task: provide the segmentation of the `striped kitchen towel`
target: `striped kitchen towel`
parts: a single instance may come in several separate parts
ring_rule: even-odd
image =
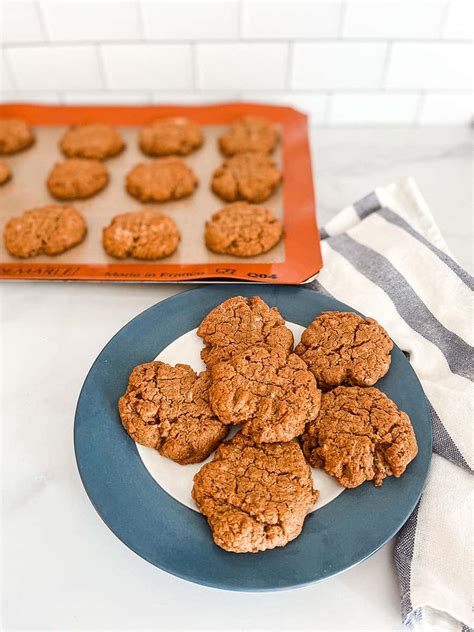
[[[472,449],[473,357],[473,278],[453,260],[428,208],[412,178],[406,178],[370,194],[355,204],[343,210],[321,230],[324,267],[311,286],[318,291],[329,294],[378,320],[408,357],[421,382],[430,404],[433,428],[433,457],[425,489],[417,507],[397,537],[395,556],[401,591],[402,622],[413,628],[431,630],[465,630],[472,625],[472,495],[471,491],[473,459]]]

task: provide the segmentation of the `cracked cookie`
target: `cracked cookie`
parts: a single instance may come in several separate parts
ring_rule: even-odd
[[[35,137],[31,126],[25,121],[21,119],[0,119],[0,155],[13,154],[30,146],[35,142]]]
[[[224,155],[229,156],[245,152],[251,152],[272,153],[278,142],[278,133],[274,125],[270,122],[264,119],[256,117],[244,117],[233,123],[229,130],[222,135],[219,139],[219,146]]]
[[[55,164],[47,180],[47,187],[52,196],[60,200],[84,199],[91,197],[104,189],[108,182],[109,178],[108,173],[104,165],[99,161],[80,158],[72,158],[60,163]]]
[[[287,355],[293,350],[293,334],[286,326],[284,320],[276,307],[269,307],[258,295],[251,298],[236,296],[225,301],[212,310],[204,319],[198,329],[197,334],[203,339],[205,346],[200,355],[208,368],[219,362],[228,360],[234,355],[256,345],[265,345],[282,348]]]
[[[313,488],[310,468],[306,462],[297,441],[257,445],[249,438],[238,433],[233,439],[220,445],[215,454],[212,462],[205,464],[195,476],[191,495],[199,509],[207,518],[216,545],[228,551],[239,553],[256,552],[283,546],[300,535],[306,515],[319,498],[319,492]]]
[[[139,145],[141,150],[146,154],[151,156],[186,155],[190,153],[201,146],[203,142],[203,137],[202,132],[199,126],[186,118],[178,117],[174,118],[159,119],[141,129],[139,135]]]
[[[283,233],[283,225],[273,214],[270,210],[244,202],[236,202],[225,207],[212,215],[211,220],[206,222],[205,229],[205,242],[208,249],[216,253],[220,253],[243,257],[252,257],[270,251],[280,240]]]
[[[3,162],[5,161],[0,161],[0,186],[4,184],[10,180],[12,176],[12,173],[10,168],[7,163]]]
[[[410,462],[416,457],[418,450],[415,434],[409,417],[396,406],[387,396],[376,388],[347,387],[342,386],[323,394],[320,412],[316,420],[309,423],[302,437],[303,451],[310,464],[314,467],[322,468],[342,485],[349,488],[357,487],[367,480],[373,480],[375,486],[381,486],[387,476],[400,477]]]
[[[135,166],[126,176],[126,190],[134,197],[143,202],[163,202],[174,199],[179,199],[191,195],[198,184],[197,178],[193,171],[181,158],[172,157],[158,159],[148,163],[141,163]]]
[[[393,347],[393,342],[383,328],[373,318],[363,318],[352,312],[322,312],[303,333],[295,351],[306,363],[315,376],[319,387],[325,389],[329,389],[339,385],[371,386],[388,372],[391,360],[390,353]]]
[[[224,200],[231,202],[241,200],[257,203],[262,202],[269,198],[278,187],[282,179],[282,175],[275,163],[268,155],[261,153],[252,153],[248,152],[239,154],[225,160],[221,166],[214,172],[211,183],[211,188],[214,193]]]
[[[232,357],[229,361],[215,364],[211,370],[211,387],[209,393],[209,401],[214,412],[224,424],[240,424],[244,435],[251,437],[256,443],[267,443],[290,440],[302,434],[307,423],[317,417],[320,405],[321,393],[317,387],[314,377],[302,360],[293,353],[289,355],[280,347],[273,348],[258,346]]]
[[[155,212],[145,210],[143,211],[131,212],[113,217],[110,225],[103,229],[103,245],[108,254],[119,259],[130,257],[137,259],[152,260],[160,259],[171,255],[177,248],[180,241],[180,233],[174,221],[171,217]]]
[[[60,142],[60,149],[68,158],[83,158],[101,160],[118,155],[125,147],[124,141],[118,131],[110,125],[102,124],[85,124],[71,127],[64,135]]]
[[[33,257],[40,254],[57,255],[80,243],[86,235],[86,224],[81,214],[75,208],[68,206],[51,205],[38,208],[26,211],[21,216],[10,219],[6,225],[4,232],[5,247],[14,256],[22,258]]]
[[[208,400],[209,384],[209,372],[203,372],[197,375],[190,366],[182,364],[174,366],[156,361],[139,365],[132,370],[126,392],[119,400],[119,413],[123,426],[133,440],[143,445],[157,449],[160,454],[180,464],[198,463],[206,458],[228,434],[228,428],[218,420],[211,410]]]

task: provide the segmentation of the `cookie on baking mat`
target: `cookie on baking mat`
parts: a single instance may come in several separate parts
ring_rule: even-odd
[[[289,355],[280,347],[270,347],[258,346],[234,356],[226,362],[216,363],[211,370],[211,386],[209,394],[209,401],[214,412],[223,423],[241,425],[243,434],[250,437],[257,443],[288,441],[303,434],[307,422],[316,418],[319,411],[321,396],[314,377],[302,360],[293,353]]]
[[[192,495],[200,511],[206,516],[216,544],[225,550],[238,553],[249,552],[253,553],[283,546],[300,535],[306,516],[319,497],[319,493],[313,486],[310,469],[297,442],[293,441],[282,443],[256,444],[249,438],[238,433],[230,441],[222,443],[217,450],[212,462],[205,464],[195,476]]]
[[[219,362],[228,360],[234,355],[256,345],[266,345],[272,347],[281,347],[287,355],[292,351],[294,341],[292,333],[287,327],[277,307],[269,307],[258,295],[251,298],[237,296],[228,299],[212,310],[202,321],[197,331],[197,335],[203,339],[205,346],[200,355],[208,368]]]
[[[295,351],[306,363],[315,376],[320,388],[329,389],[339,385],[371,386],[387,373],[390,366],[393,343],[385,330],[374,319],[362,317],[353,312],[323,312],[311,323],[303,333]]]
[[[241,257],[253,257],[269,251],[278,244],[283,234],[283,225],[269,209],[244,202],[237,202],[226,206],[213,214],[211,218],[205,225],[205,242],[208,249],[216,253],[225,254]]]
[[[35,135],[30,125],[25,121],[21,119],[0,119],[0,155],[6,155],[15,153],[24,149],[32,145],[35,140]]]
[[[4,239],[7,250],[14,256],[21,258],[33,257],[40,254],[53,255],[58,255],[78,244],[83,240],[86,234],[86,225],[82,216],[73,206],[49,205],[25,211],[22,215],[9,220],[4,230]]]
[[[282,179],[282,175],[275,163],[270,157],[262,153],[242,153],[227,159],[214,172],[211,183],[211,188],[214,193],[224,200],[231,202],[241,200],[255,203],[262,202],[269,198],[278,187]]]
[[[11,170],[9,166],[6,162],[2,161],[0,161],[0,186],[7,183],[11,178],[12,174]]]
[[[186,118],[177,117],[175,118],[169,118],[159,119],[141,129],[139,135],[139,145],[141,150],[146,154],[150,156],[186,155],[190,153],[201,146],[203,142],[203,137],[202,132],[199,126]]]
[[[161,259],[170,255],[176,250],[180,241],[180,233],[173,219],[163,214],[146,210],[122,214],[114,217],[109,225],[103,229],[103,246],[107,253],[116,258],[123,259],[131,256],[136,259],[153,260]]]
[[[302,445],[306,457],[312,466],[322,468],[342,485],[349,488],[357,487],[367,480],[373,481],[375,486],[381,486],[385,478],[389,476],[399,477],[403,474],[408,464],[416,457],[418,450],[416,438],[410,419],[407,414],[399,410],[393,401],[375,387],[364,388],[341,386],[322,395],[320,413],[316,420],[309,423],[302,437]]]
[[[271,122],[259,117],[243,117],[232,124],[229,130],[224,133],[219,139],[219,146],[224,155],[229,156],[245,152],[256,152],[269,153],[273,152],[278,142],[278,133],[276,128]]]
[[[197,186],[198,180],[194,172],[181,158],[174,157],[160,158],[150,162],[137,164],[126,176],[126,188],[130,195],[143,202],[164,202],[170,200],[183,198],[191,195]]]
[[[107,185],[109,178],[107,170],[100,161],[80,158],[73,158],[55,164],[47,179],[47,187],[51,195],[57,199],[62,200],[85,199],[93,196],[103,189]]]
[[[221,423],[213,413],[208,403],[209,379],[209,372],[202,372],[198,376],[190,366],[183,364],[172,365],[156,361],[139,365],[132,370],[126,392],[119,400],[119,413],[123,426],[132,439],[144,446],[155,448],[163,455],[181,464],[197,463],[204,460],[228,434],[228,427]]]
[[[87,124],[73,126],[65,133],[60,142],[60,148],[65,155],[70,158],[86,158],[90,159],[101,160],[118,155],[124,149],[125,144],[120,134],[114,127],[104,124]]]

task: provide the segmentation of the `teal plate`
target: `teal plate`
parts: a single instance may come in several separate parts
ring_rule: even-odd
[[[346,305],[312,290],[286,286],[209,285],[182,293],[159,303],[136,317],[116,334],[96,359],[83,385],[76,411],[74,436],[76,457],[81,477],[88,496],[104,522],[124,544],[152,564],[172,574],[193,582],[217,588],[241,591],[265,591],[287,589],[312,583],[340,573],[369,557],[397,533],[415,507],[423,489],[431,457],[431,418],[422,388],[406,357],[397,346],[393,350],[390,372],[376,384],[412,419],[419,447],[418,455],[401,478],[388,477],[380,489],[368,482],[355,489],[343,491],[335,500],[307,516],[301,536],[284,547],[256,554],[237,554],[226,552],[214,544],[205,518],[174,499],[159,486],[145,468],[134,443],[122,428],[117,410],[117,400],[126,389],[129,374],[135,365],[153,360],[158,353],[177,338],[196,327],[210,310],[231,296],[257,294],[271,306],[277,306],[286,320],[306,326],[323,310],[354,311]]]

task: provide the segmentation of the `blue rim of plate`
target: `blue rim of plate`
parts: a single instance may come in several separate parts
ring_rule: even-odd
[[[312,290],[291,286],[210,285],[187,291],[162,301],[138,315],[119,331],[102,350],[88,373],[78,400],[74,430],[74,444],[79,473],[88,496],[103,521],[122,542],[145,560],[167,572],[189,581],[215,588],[240,591],[272,591],[293,588],[317,582],[347,570],[372,555],[394,536],[411,514],[422,492],[431,459],[431,417],[423,390],[411,366],[401,350],[394,346],[390,371],[376,385],[411,417],[420,451],[401,478],[388,477],[380,489],[368,482],[357,488],[345,491],[330,503],[307,517],[301,536],[284,547],[255,554],[238,554],[226,552],[215,545],[205,518],[174,499],[160,487],[147,471],[139,456],[136,446],[123,429],[117,411],[117,401],[126,388],[129,374],[135,365],[152,360],[172,341],[196,327],[210,310],[233,295],[259,296],[271,306],[277,306],[285,319],[306,327],[320,311],[356,311],[346,305]]]

